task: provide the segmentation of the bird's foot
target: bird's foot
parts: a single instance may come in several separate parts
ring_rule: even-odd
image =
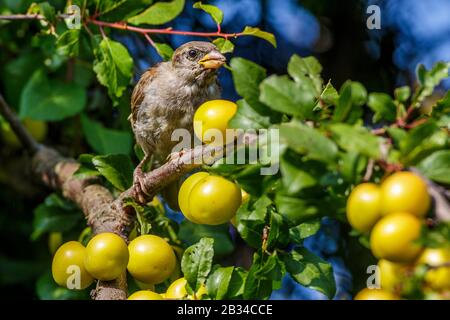
[[[144,175],[143,171],[137,168],[136,169],[133,175],[134,193],[134,197],[140,204],[144,204],[147,202],[148,196],[150,192],[145,187]]]
[[[183,155],[187,153],[187,151],[186,149],[182,149],[182,150],[177,152],[173,152],[168,155],[166,159],[167,162],[174,161],[178,161]]]
[[[144,173],[142,168],[146,163],[148,159],[147,155],[135,169],[133,174],[134,196],[134,197],[139,203],[144,204],[146,203],[150,192],[145,186],[145,180]]]

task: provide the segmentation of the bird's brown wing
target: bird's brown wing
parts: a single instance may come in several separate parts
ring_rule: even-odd
[[[144,98],[144,90],[148,85],[155,77],[158,71],[158,64],[148,69],[144,72],[136,85],[133,90],[131,98],[131,113],[128,119],[133,123],[136,123],[137,114],[140,106]]]

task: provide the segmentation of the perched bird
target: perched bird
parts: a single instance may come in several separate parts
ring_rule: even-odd
[[[145,156],[134,172],[134,182],[139,192],[148,193],[142,182],[144,166],[151,160],[152,166],[154,168],[162,165],[172,153],[172,149],[179,142],[171,140],[172,132],[178,128],[188,129],[193,137],[193,117],[196,110],[205,101],[220,98],[221,91],[217,78],[217,70],[225,63],[226,59],[218,50],[214,44],[207,42],[193,41],[185,44],[176,49],[171,60],[157,64],[144,72],[133,91],[131,99],[131,113],[129,117],[136,140],[144,152]],[[172,189],[171,194],[176,187],[173,183],[168,189]],[[172,208],[177,206],[167,199]],[[142,194],[138,195],[138,199],[143,199]]]

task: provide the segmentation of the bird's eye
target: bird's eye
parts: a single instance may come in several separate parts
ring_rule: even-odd
[[[189,57],[194,58],[197,56],[197,50],[194,50],[192,49],[188,51],[188,53]]]

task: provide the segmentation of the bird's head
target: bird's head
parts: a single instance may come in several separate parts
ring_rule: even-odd
[[[178,74],[188,80],[199,81],[210,78],[215,75],[217,70],[226,62],[226,58],[220,53],[215,45],[209,42],[197,41],[193,41],[184,44],[175,50],[172,59],[172,65]]]

